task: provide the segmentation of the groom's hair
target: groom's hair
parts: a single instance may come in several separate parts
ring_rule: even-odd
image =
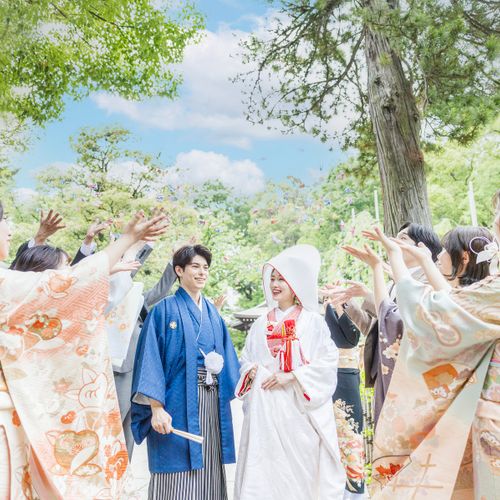
[[[203,257],[206,261],[209,267],[210,267],[212,259],[212,254],[208,248],[202,245],[196,244],[198,245],[187,245],[180,248],[174,253],[172,261],[172,265],[175,271],[176,267],[178,266],[185,270],[186,265],[190,264],[196,255]]]

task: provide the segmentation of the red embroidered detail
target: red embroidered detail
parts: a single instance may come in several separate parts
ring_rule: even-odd
[[[295,336],[296,330],[296,320],[294,319],[285,319],[283,323],[284,324],[285,334],[287,337],[290,336]]]
[[[246,394],[250,390],[251,386],[253,380],[249,378],[250,371],[248,371],[243,379],[242,383],[238,392],[238,397],[240,397]]]
[[[298,337],[296,335],[296,322],[299,317],[302,310],[302,306],[296,306],[281,322],[275,323],[276,315],[276,308],[268,313],[268,324],[275,324],[272,333],[267,335],[267,339],[268,347],[273,357],[279,356],[280,371],[289,372],[298,367],[308,363],[303,354]]]
[[[307,393],[303,393],[303,394],[305,398],[306,399],[308,400],[306,401],[310,401],[310,398]]]

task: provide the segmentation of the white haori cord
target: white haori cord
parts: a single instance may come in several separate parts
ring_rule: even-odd
[[[204,358],[204,364],[207,371],[206,379],[205,381],[207,385],[211,385],[213,383],[213,379],[212,374],[218,375],[222,371],[224,364],[224,359],[221,355],[214,351],[212,351],[207,354],[206,355],[200,347],[200,351]]]

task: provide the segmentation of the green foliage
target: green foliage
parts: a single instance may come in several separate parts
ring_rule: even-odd
[[[80,0],[44,0],[32,1],[5,0],[0,3],[1,34],[0,71],[0,113],[10,113],[21,122],[29,121],[42,126],[46,121],[60,116],[64,108],[64,95],[80,98],[93,91],[103,90],[132,99],[148,96],[175,97],[181,77],[172,70],[172,65],[180,62],[186,46],[197,39],[199,31],[203,26],[203,20],[188,2],[176,8],[174,2],[155,2],[151,0],[98,0],[91,2]]]
[[[369,119],[364,42],[366,28],[381,33],[386,37],[395,55],[402,61],[404,77],[410,83],[420,116],[414,118],[425,120],[428,130],[426,135],[427,141],[445,136],[466,144],[475,137],[482,126],[495,117],[499,103],[498,80],[495,69],[495,63],[499,50],[497,5],[485,0],[460,0],[452,2],[439,2],[428,0],[399,3],[385,0],[374,0],[361,3],[347,0],[283,0],[274,2],[279,5],[279,15],[273,20],[268,36],[262,39],[254,36],[243,43],[244,61],[257,67],[239,78],[250,83],[247,95],[248,119],[261,123],[273,118],[280,120],[285,130],[297,129],[320,137],[323,142],[334,137],[341,138],[346,148],[364,144],[362,152],[375,151],[375,144]],[[337,116],[350,116],[349,124],[340,132],[332,133],[331,122]],[[391,63],[391,55],[387,54],[387,64]]]
[[[500,176],[500,150],[499,143],[500,117],[494,122],[488,126],[477,140],[468,147],[451,142],[444,147],[427,155],[426,161],[430,168],[429,179],[429,192],[430,202],[433,209],[433,221],[440,235],[457,225],[471,225],[471,221],[469,209],[469,200],[467,195],[469,180],[473,185],[477,208],[478,224],[490,228],[493,214],[490,202],[494,193],[498,189]]]

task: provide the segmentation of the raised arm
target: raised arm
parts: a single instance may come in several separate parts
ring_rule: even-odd
[[[363,283],[351,280],[342,280],[338,283],[349,285],[347,287],[328,285],[320,289],[320,294],[328,297],[331,304],[335,307],[339,304],[343,306],[344,312],[364,336],[369,333],[377,316],[377,312],[375,306],[373,293]],[[352,299],[356,297],[364,298],[364,300],[361,306]]]
[[[102,222],[97,218],[89,227],[86,234],[85,238],[72,261],[71,265],[75,265],[83,259],[94,253],[96,249],[96,245],[94,239],[97,235],[106,229],[110,227],[113,222],[113,218],[109,218]]]
[[[34,245],[41,245],[45,244],[47,239],[61,229],[67,227],[62,222],[63,218],[58,212],[54,212],[51,208],[46,216],[43,211],[40,212],[40,216],[39,227],[34,237]]]
[[[149,220],[145,218],[144,213],[141,211],[134,215],[130,222],[125,227],[122,236],[110,244],[103,250],[108,256],[110,268],[114,266],[131,246],[141,240],[148,241],[152,241],[166,232],[167,228],[166,219],[166,215],[161,215],[154,217]]]
[[[432,254],[423,243],[419,243],[418,246],[413,246],[398,240],[394,240],[400,247],[402,251],[411,254],[416,260],[424,272],[429,283],[433,287],[435,291],[445,290],[449,290],[452,288],[450,284],[442,274],[432,259]]]
[[[368,245],[364,245],[364,250],[348,246],[343,246],[342,249],[371,267],[372,270],[375,305],[376,310],[378,310],[381,302],[389,297],[384,278],[384,272],[383,263],[381,259]]]
[[[410,272],[403,259],[401,249],[395,240],[386,236],[379,227],[375,227],[373,231],[362,231],[363,236],[373,241],[379,241],[385,249],[388,255],[392,271],[394,282],[397,283],[406,276],[410,276]]]
[[[161,277],[154,287],[150,290],[144,293],[144,304],[148,309],[152,307],[157,303],[164,298],[169,294],[171,289],[177,278],[171,262],[168,262]]]

